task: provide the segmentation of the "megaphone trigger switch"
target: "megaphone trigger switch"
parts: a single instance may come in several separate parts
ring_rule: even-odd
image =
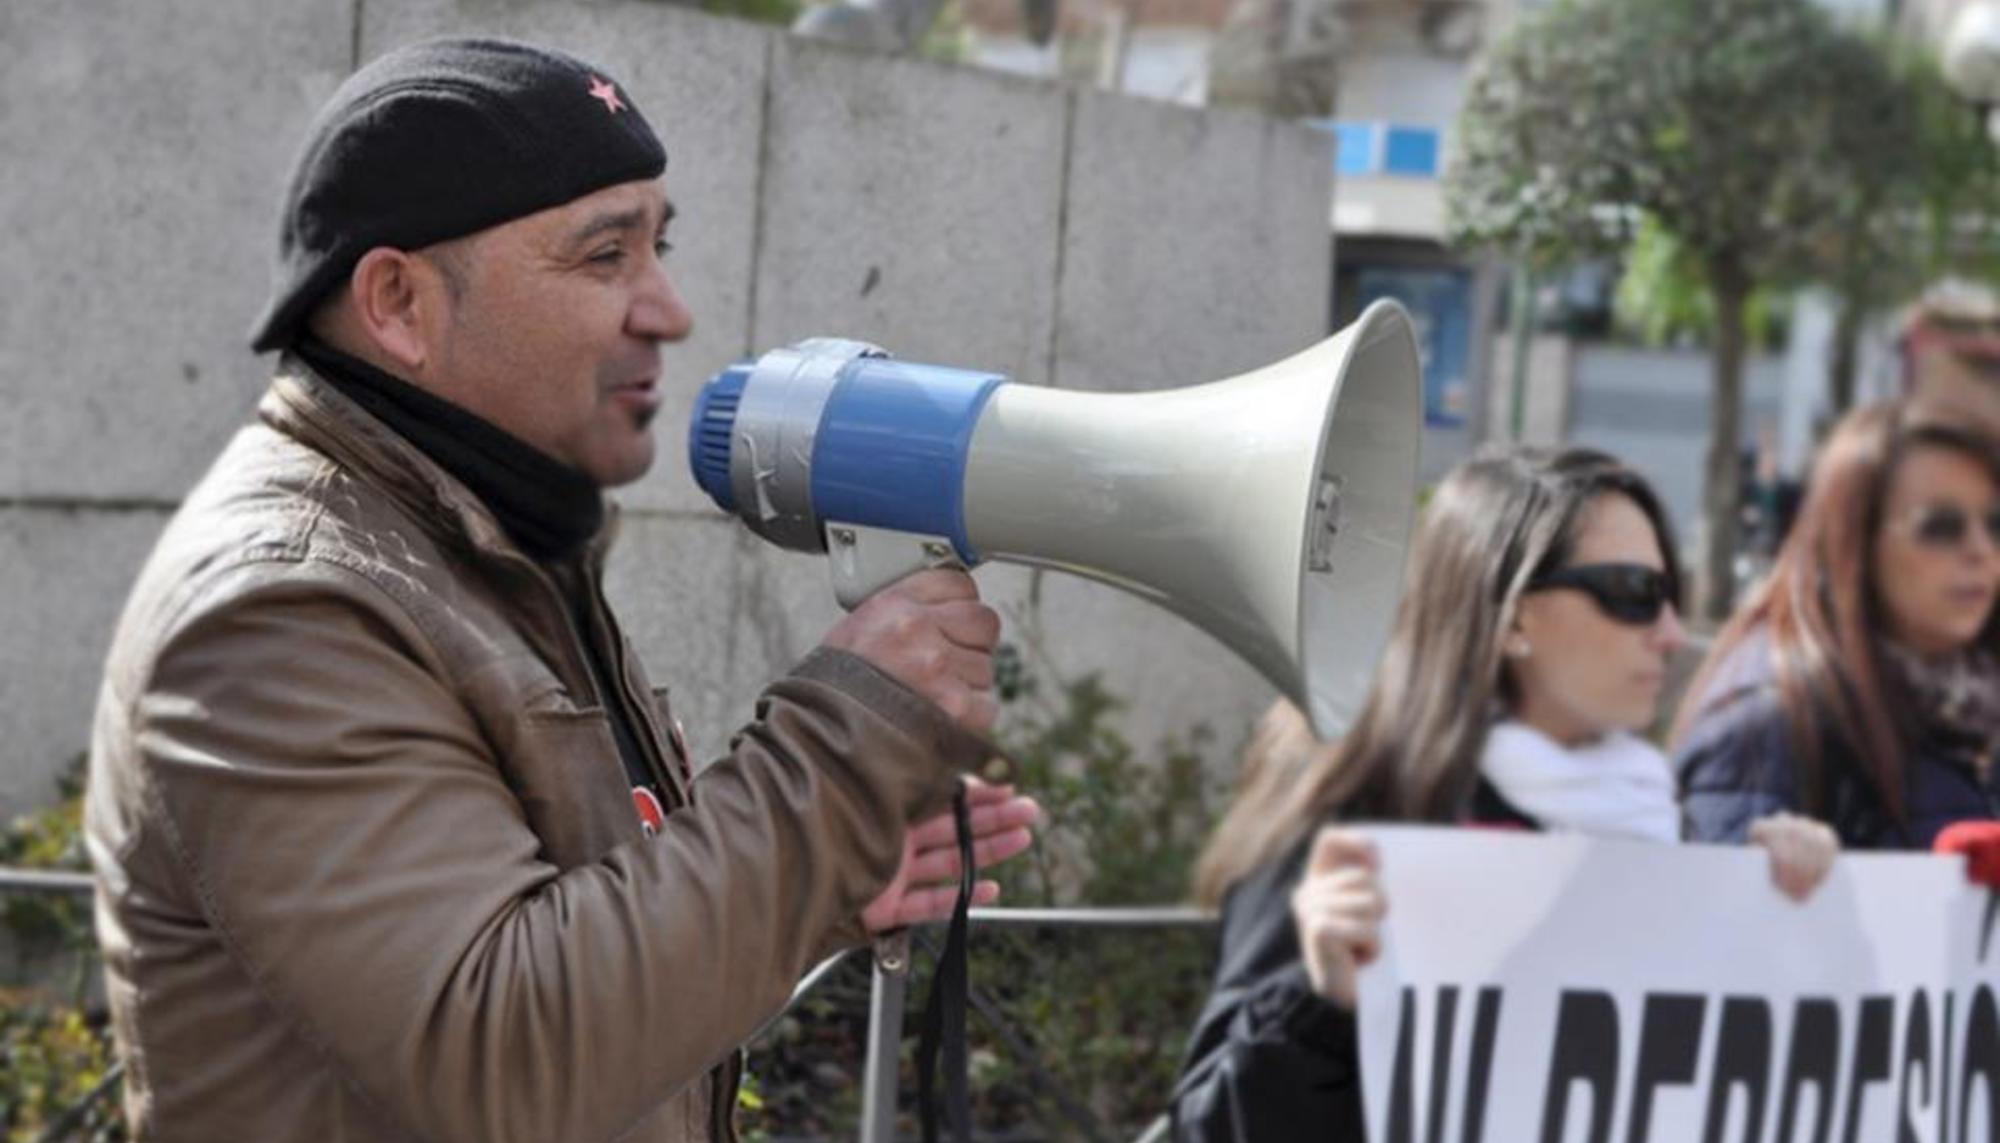
[[[950,541],[942,537],[918,535],[897,530],[842,523],[826,525],[827,549],[836,598],[842,606],[851,609],[871,594],[906,575],[931,567],[965,567]]]

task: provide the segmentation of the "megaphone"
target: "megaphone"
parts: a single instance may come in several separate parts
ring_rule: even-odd
[[[1218,638],[1308,712],[1321,736],[1343,733],[1364,695],[1398,600],[1416,488],[1421,372],[1412,322],[1395,302],[1377,302],[1348,328],[1293,357],[1226,380],[1145,393],[1076,392],[1015,383],[997,374],[897,361],[870,344],[836,339],[811,339],[726,369],[703,387],[690,425],[689,458],[696,481],[718,505],[775,545],[830,556],[836,595],[848,607],[895,578],[929,565],[997,560],[1053,568],[1116,586],[1175,612]]]

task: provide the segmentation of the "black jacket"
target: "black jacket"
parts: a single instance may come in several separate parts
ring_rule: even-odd
[[[1222,909],[1220,962],[1211,996],[1195,1027],[1173,1105],[1174,1138],[1185,1143],[1281,1143],[1292,1140],[1332,1143],[1365,1140],[1358,1054],[1353,1014],[1314,993],[1307,978],[1290,909],[1290,896],[1303,871],[1309,837],[1231,888]]]
[[[1748,641],[1720,671],[1675,753],[1690,841],[1742,843],[1753,820],[1780,811],[1805,812],[1800,766],[1764,640]],[[1844,849],[1928,849],[1939,831],[1956,821],[2000,818],[2000,790],[1993,777],[1984,781],[1964,758],[1967,747],[1940,728],[1926,728],[1907,749],[1908,765],[1903,793],[1908,825],[1900,824],[1886,811],[1865,769],[1828,728],[1820,737],[1826,745],[1822,793],[1816,813],[1835,830]]]
[[[1289,899],[1303,872],[1311,832],[1280,856],[1238,882],[1226,895],[1222,909],[1219,962],[1213,990],[1191,1037],[1173,1107],[1175,1139],[1187,1143],[1363,1143],[1365,1137],[1356,1028],[1352,1013],[1314,994],[1304,967]],[[1482,779],[1468,809],[1466,824],[1534,830],[1537,826]]]

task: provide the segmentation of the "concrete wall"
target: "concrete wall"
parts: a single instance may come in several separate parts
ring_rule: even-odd
[[[773,31],[660,4],[508,0],[76,0],[0,6],[0,424],[0,817],[48,800],[58,767],[84,747],[99,665],[127,583],[169,512],[255,401],[268,367],[242,345],[263,293],[279,183],[312,112],[356,62],[422,35],[473,31],[533,37],[575,51],[613,71],[668,142],[668,190],[680,209],[671,264],[698,319],[695,336],[666,354],[678,398],[663,414],[660,466],[622,496],[629,513],[610,588],[660,682],[671,684],[697,753],[719,752],[764,683],[806,651],[836,615],[820,561],[772,550],[708,507],[683,470],[679,441],[694,388],[724,363],[799,335],[834,333],[878,340],[907,358],[1003,370],[1026,382],[1110,390],[1197,382],[1265,363],[1322,337],[1329,285],[1325,216],[1331,174],[1325,135],[1238,114],[1211,114],[793,41]],[[1134,707],[1128,729],[1140,745],[1205,722],[1229,748],[1271,692],[1218,644],[1173,618],[1104,587],[997,567],[979,577],[1021,636],[1040,632],[1044,674],[1099,670]]]

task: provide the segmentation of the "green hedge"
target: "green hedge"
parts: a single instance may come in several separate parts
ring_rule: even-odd
[[[114,1062],[103,1012],[91,1002],[98,966],[88,901],[68,894],[24,893],[0,897],[0,923],[14,956],[6,987],[0,987],[0,1131],[10,1143],[34,1143],[62,1119],[68,1124],[64,1138],[109,1141],[127,1138],[116,1098],[89,1099],[104,1083]],[[82,758],[77,758],[60,782],[56,806],[15,820],[0,835],[0,865],[40,869],[86,871],[80,828]]]

